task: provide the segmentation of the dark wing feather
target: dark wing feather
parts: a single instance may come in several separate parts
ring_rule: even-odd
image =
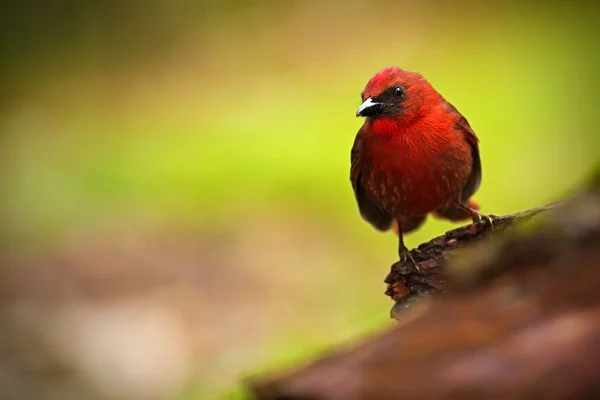
[[[472,171],[462,192],[462,198],[461,200],[465,202],[476,192],[480,185],[482,177],[482,172],[480,156],[479,152],[478,139],[465,117],[461,116],[458,122],[458,127],[464,134],[467,141],[471,147],[472,151]]]
[[[471,173],[463,189],[461,201],[465,202],[476,192],[480,185],[482,177],[482,172],[480,156],[479,152],[478,139],[476,135],[465,117],[450,103],[446,102],[449,111],[456,114],[459,118],[456,124],[456,128],[460,130],[471,147],[472,153],[472,166]]]
[[[380,208],[369,196],[362,184],[362,172],[360,168],[359,161],[362,148],[361,128],[357,135],[351,151],[351,163],[350,178],[361,216],[379,230],[384,231],[390,228],[393,218]]]

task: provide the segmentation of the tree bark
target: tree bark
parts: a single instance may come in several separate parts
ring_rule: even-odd
[[[493,237],[505,231],[515,223],[556,207],[526,229],[515,229],[510,233],[471,247],[471,244],[489,236],[490,227],[474,224],[452,231],[421,246],[422,255],[415,254],[421,273],[402,266],[395,266],[388,277],[394,298],[404,301],[415,294],[442,293],[430,299],[423,299],[395,316],[400,322],[393,327],[351,346],[333,351],[314,362],[293,371],[252,381],[252,389],[259,400],[318,400],[468,399],[600,398],[600,178],[591,188],[562,206],[549,205],[495,220]],[[446,263],[445,256],[449,250],[465,249],[468,243],[470,251]],[[408,294],[398,290],[393,287],[407,286]]]
[[[446,291],[446,283],[443,272],[443,268],[451,255],[484,240],[489,239],[512,229],[518,224],[532,219],[547,211],[554,209],[564,203],[557,202],[523,211],[498,217],[493,220],[493,227],[487,222],[473,223],[447,232],[443,235],[435,238],[418,246],[418,251],[411,250],[413,257],[417,263],[418,270],[409,262],[402,263],[398,262],[392,265],[391,270],[385,280],[387,285],[386,295],[390,296],[395,302],[390,315],[396,319],[397,314],[410,305],[415,297],[421,297]]]

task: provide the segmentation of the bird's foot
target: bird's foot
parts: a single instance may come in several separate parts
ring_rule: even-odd
[[[494,228],[493,220],[499,218],[498,216],[493,214],[485,215],[480,213],[476,211],[474,211],[473,218],[472,218],[474,223],[489,223],[490,227],[493,232]]]
[[[420,273],[421,272],[417,263],[412,255],[411,251],[405,246],[401,246],[399,249],[399,253],[400,263],[403,264],[407,262],[408,261],[410,261],[415,269]],[[421,255],[421,252],[417,249],[413,250]]]
[[[492,214],[486,215],[479,213],[479,205],[473,201],[469,200],[466,204],[458,202],[452,203],[452,207],[456,210],[462,210],[466,216],[471,216],[473,223],[489,223],[490,227],[493,232],[494,226],[493,220],[500,218],[496,215]]]

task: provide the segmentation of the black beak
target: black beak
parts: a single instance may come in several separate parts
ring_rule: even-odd
[[[378,115],[382,113],[384,109],[384,104],[376,102],[371,98],[367,98],[363,103],[358,109],[356,113],[356,117],[373,117]]]

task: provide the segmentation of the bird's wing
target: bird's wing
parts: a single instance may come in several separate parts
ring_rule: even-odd
[[[472,166],[471,173],[462,191],[461,196],[462,196],[461,201],[465,202],[476,192],[480,185],[482,177],[482,172],[480,156],[479,152],[478,139],[475,133],[466,119],[453,105],[446,101],[445,104],[448,111],[457,115],[458,119],[456,123],[455,128],[462,132],[472,151]]]
[[[482,172],[480,156],[479,152],[478,139],[465,117],[461,115],[457,123],[457,127],[464,135],[472,150],[472,166],[471,173],[462,191],[462,198],[461,200],[465,202],[476,192],[480,185],[482,177]]]
[[[357,135],[351,151],[351,163],[350,178],[361,216],[379,230],[384,231],[390,228],[393,218],[380,208],[369,196],[362,184],[362,173],[359,160],[362,149],[362,144],[361,129]]]

